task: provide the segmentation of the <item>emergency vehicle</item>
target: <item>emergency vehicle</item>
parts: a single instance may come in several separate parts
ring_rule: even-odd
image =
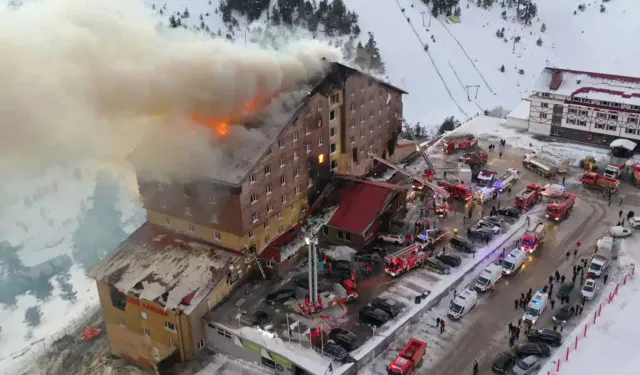
[[[516,196],[515,201],[515,206],[520,208],[524,210],[527,210],[540,201],[542,198],[540,190],[540,186],[536,184],[530,184],[522,191]]]
[[[437,243],[446,237],[447,231],[437,228],[432,229],[428,229],[421,233],[416,236],[416,243],[422,244],[422,250],[426,249],[431,248]]]
[[[580,179],[580,181],[585,188],[592,188],[614,192],[617,192],[620,182],[618,179],[610,178],[605,176],[599,175],[595,172],[586,172]]]
[[[459,200],[466,201],[470,200],[473,196],[472,192],[470,187],[462,184],[452,184],[448,182],[443,181],[439,181],[438,184],[447,191],[448,191],[453,198]]]
[[[478,174],[477,178],[479,186],[492,186],[496,178],[497,173],[495,171],[485,170],[481,170]]]
[[[474,151],[467,152],[458,157],[458,161],[471,167],[478,167],[482,166],[486,164],[488,160],[488,155],[482,148],[478,148]]]
[[[523,321],[535,325],[537,321],[547,306],[549,296],[541,290],[538,290],[533,296],[530,301],[525,308],[525,312],[523,316]]]
[[[607,166],[603,172],[603,175],[610,178],[615,179],[620,179],[626,169],[626,165],[624,164],[609,164],[611,165],[607,165]]]
[[[458,294],[450,304],[449,306],[449,310],[447,314],[451,319],[457,320],[470,311],[477,305],[478,295],[476,291],[468,289],[465,289],[462,293]]]
[[[343,285],[335,284],[331,290],[318,293],[318,301],[315,305],[310,303],[310,300],[307,296],[304,303],[299,303],[298,306],[301,312],[305,314],[313,314],[330,307],[356,300],[358,297],[357,287],[354,281],[350,279],[344,279]]]
[[[525,233],[522,238],[521,245],[522,243],[522,249],[529,253],[533,253],[536,249],[544,243],[546,235],[546,227],[543,222],[534,223],[532,222],[527,229]]]
[[[416,369],[422,365],[424,355],[426,351],[427,345],[425,342],[412,338],[411,338],[405,347],[401,350],[399,354],[387,368],[387,375],[411,375],[416,373]]]
[[[545,215],[547,219],[551,219],[555,221],[559,221],[564,218],[568,217],[575,203],[576,195],[571,193],[566,193],[554,199],[554,201],[548,204]]]
[[[500,280],[502,276],[502,268],[498,264],[492,263],[485,268],[479,276],[476,282],[475,286],[475,290],[482,292],[484,292],[494,287],[498,280]]]
[[[385,257],[385,273],[386,273],[393,277],[398,276],[422,265],[428,257],[428,253],[422,250],[422,244],[418,243],[412,245]]]
[[[509,253],[505,258],[502,263],[502,270],[505,275],[510,275],[518,271],[523,265],[527,258],[527,254],[523,249],[516,248]]]
[[[550,178],[554,177],[557,173],[557,168],[550,163],[540,159],[536,159],[534,154],[526,154],[523,159],[523,166],[528,169],[543,177]]]
[[[499,191],[503,192],[513,185],[519,180],[520,174],[519,170],[513,168],[509,168],[504,175],[499,178],[493,183],[493,187]]]
[[[446,217],[449,210],[449,206],[447,201],[442,195],[438,194],[434,194],[434,210],[436,215],[442,217]]]
[[[468,134],[453,134],[445,137],[444,142],[444,150],[446,154],[454,153],[462,149],[468,149],[477,146],[478,142],[476,138],[472,135]]]
[[[484,187],[480,189],[474,194],[474,199],[481,204],[483,204],[488,201],[493,200],[497,198],[497,190],[492,187]]]

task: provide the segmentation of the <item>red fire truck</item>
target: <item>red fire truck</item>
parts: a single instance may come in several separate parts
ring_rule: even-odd
[[[524,250],[529,253],[533,253],[538,247],[544,243],[546,234],[546,227],[544,223],[538,222],[532,222],[527,229],[522,239],[521,243]]]
[[[468,134],[453,134],[445,137],[444,142],[444,150],[446,154],[456,153],[459,150],[472,148],[477,146],[478,142],[476,138],[472,135]]]
[[[415,373],[417,368],[421,366],[426,351],[427,345],[425,342],[412,338],[411,338],[405,347],[400,352],[394,361],[388,366],[387,371],[388,375],[410,375]]]
[[[480,167],[486,164],[488,160],[488,156],[486,152],[480,148],[475,149],[477,150],[466,152],[458,157],[458,161],[473,167],[474,166]]]
[[[527,210],[537,203],[542,200],[541,189],[538,184],[530,184],[521,192],[516,196],[515,201],[515,206],[524,209],[522,210]]]
[[[438,185],[439,185],[449,192],[452,197],[459,200],[463,201],[467,201],[471,199],[473,195],[471,188],[463,184],[454,184],[444,181],[438,181]]]
[[[576,198],[576,194],[570,193],[564,193],[564,194],[554,199],[554,201],[548,204],[546,211],[546,218],[551,219],[555,221],[560,221],[568,216],[575,203]]]
[[[592,188],[614,192],[617,192],[620,182],[618,179],[611,178],[597,174],[596,172],[586,172],[580,179],[584,188]]]
[[[309,298],[305,298],[304,303],[298,303],[298,306],[301,312],[305,314],[314,314],[324,309],[356,300],[358,297],[357,287],[355,282],[350,279],[345,279],[342,283],[342,285],[338,284],[334,284],[333,289],[331,290],[318,293],[318,300],[317,304],[311,304]]]
[[[633,167],[633,172],[634,182],[635,186],[640,187],[640,163],[635,163]]]
[[[422,266],[428,257],[428,253],[422,250],[422,244],[416,243],[397,252],[386,256],[385,259],[385,272],[391,276],[394,277],[398,276],[413,269]]]

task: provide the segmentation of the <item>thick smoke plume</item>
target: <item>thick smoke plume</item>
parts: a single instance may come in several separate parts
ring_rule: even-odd
[[[110,157],[121,158],[137,144],[154,132],[164,131],[192,115],[226,121],[247,110],[256,111],[262,100],[269,97],[275,92],[286,91],[319,72],[324,67],[319,59],[340,60],[339,51],[318,41],[298,42],[278,52],[242,46],[179,29],[166,28],[166,23],[135,0],[46,0],[41,2],[28,2],[17,8],[3,7],[0,11],[0,119],[0,171],[10,167],[24,168],[62,159],[82,157]]]

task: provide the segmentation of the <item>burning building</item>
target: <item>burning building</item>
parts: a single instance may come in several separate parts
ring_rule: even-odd
[[[367,173],[370,167],[368,153],[386,157],[394,152],[388,141],[394,142],[401,128],[403,90],[339,63],[328,63],[327,72],[304,91],[268,95],[255,103],[247,103],[241,123],[231,119],[213,122],[196,115],[193,119],[211,130],[207,133],[197,126],[188,137],[171,137],[164,134],[151,138],[131,152],[129,159],[136,168],[141,201],[148,214],[148,221],[90,273],[96,279],[112,353],[151,367],[168,358],[179,360],[189,359],[204,345],[202,317],[230,293],[251,264],[252,254],[248,249],[262,250],[274,239],[298,223],[335,173],[357,176]],[[263,110],[252,111],[262,104],[268,104]]]

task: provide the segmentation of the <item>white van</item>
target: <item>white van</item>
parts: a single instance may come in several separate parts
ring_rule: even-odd
[[[504,259],[502,263],[502,270],[505,275],[510,275],[518,271],[522,265],[523,265],[527,258],[527,252],[519,248],[516,248],[509,253]]]
[[[449,307],[448,316],[452,319],[456,320],[461,318],[465,314],[471,310],[477,305],[478,297],[477,292],[469,289],[465,289],[462,293],[458,294],[450,304]]]
[[[484,292],[494,287],[497,282],[502,276],[502,268],[498,264],[492,263],[483,270],[479,276],[476,282],[475,286],[475,290],[480,292]]]
[[[532,325],[535,325],[537,321],[547,306],[548,300],[548,294],[543,292],[542,290],[538,290],[527,305],[523,317],[523,321],[528,322]]]
[[[588,274],[590,274],[594,277],[600,277],[607,268],[610,262],[610,259],[604,256],[597,254],[595,254],[591,259],[589,263],[588,270]]]

